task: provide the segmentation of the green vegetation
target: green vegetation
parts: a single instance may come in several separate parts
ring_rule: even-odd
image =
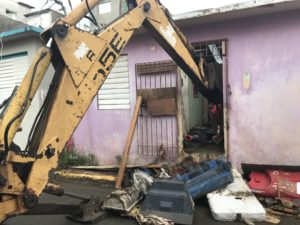
[[[71,151],[69,150],[64,149],[60,156],[58,164],[58,169],[67,169],[74,166],[94,166],[98,165],[98,162],[96,158],[93,154],[85,154],[79,153],[74,150]]]

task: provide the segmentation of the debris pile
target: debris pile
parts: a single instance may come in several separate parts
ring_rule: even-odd
[[[259,200],[264,206],[266,208],[267,216],[266,221],[276,224],[280,222],[280,217],[296,218],[300,220],[300,172],[292,172],[280,170],[273,170],[267,169],[264,171],[251,171],[248,184],[251,189],[251,191],[257,195]]]
[[[135,170],[132,176],[132,185],[126,188],[113,191],[102,204],[103,210],[112,210],[121,212],[124,215],[135,218],[139,224],[153,224],[157,225],[184,224],[193,224],[194,200],[211,192],[225,187],[229,184],[233,182],[233,176],[231,170],[231,163],[221,159],[203,162],[200,166],[186,171],[183,170],[181,174],[170,175],[167,169],[161,169],[159,173],[154,175],[149,175],[149,170]],[[170,171],[175,171],[171,167]]]
[[[234,182],[228,185],[226,188],[210,193],[207,195],[211,211],[214,219],[221,221],[233,221],[238,220],[255,222],[256,221],[264,221],[266,216],[266,211],[251,191],[239,172],[234,168],[232,169],[234,180]]]
[[[92,207],[85,203],[86,207],[81,208],[80,213],[72,216],[72,220],[81,221],[83,217],[85,221],[89,221],[94,220],[95,216],[89,212],[94,208],[102,218],[113,210],[121,215],[133,218],[141,225],[156,225],[193,224],[194,202],[197,199],[197,204],[203,201],[206,195],[212,215],[215,220],[222,221],[240,221],[252,225],[258,222],[264,221],[274,224],[280,223],[282,217],[300,219],[300,173],[268,169],[256,171],[244,171],[244,177],[240,174],[236,168],[232,167],[231,163],[223,159],[209,160],[197,163],[189,156],[185,160],[170,167],[168,164],[160,164],[144,166],[126,166],[125,178],[121,184],[124,188],[117,189],[110,194],[103,202],[97,201]],[[117,168],[100,168],[96,167],[93,169],[101,169],[102,172],[106,171],[111,172]]]

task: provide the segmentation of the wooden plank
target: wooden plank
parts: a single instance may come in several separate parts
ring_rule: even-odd
[[[120,168],[120,165],[104,165],[102,166],[75,166],[71,167],[71,169],[88,170],[102,170],[107,171],[112,170],[116,170]],[[134,169],[137,168],[144,168],[155,169],[159,169],[163,166],[162,165],[156,164],[143,165],[139,164],[141,165],[126,165],[126,168]]]
[[[176,87],[171,87],[173,88],[164,88],[146,89],[138,89],[137,91],[137,95],[142,97],[143,99],[143,103],[147,103],[149,101],[157,100],[161,99],[176,98]]]
[[[141,107],[142,101],[142,97],[138,95],[137,99],[134,112],[133,115],[130,126],[124,150],[121,163],[120,162],[120,167],[117,178],[115,186],[117,188],[121,188],[122,182],[123,181],[127,163],[130,149],[135,131],[137,121],[139,112]]]
[[[150,101],[147,103],[147,107],[148,111],[151,116],[157,116],[176,115],[176,102],[175,98],[170,98],[168,99],[163,99]]]
[[[86,179],[96,181],[108,181],[112,182],[115,181],[115,176],[104,174],[86,173],[81,173],[69,171],[57,171],[56,170],[55,175],[69,179],[81,179],[79,180]]]
[[[172,61],[165,61],[161,62],[147,63],[137,64],[136,67],[136,71],[138,75],[145,74],[163,73],[165,72],[176,71],[177,65]]]

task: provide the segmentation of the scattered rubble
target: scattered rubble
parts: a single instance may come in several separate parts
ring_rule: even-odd
[[[234,183],[230,184],[225,188],[221,190],[210,193],[207,195],[212,214],[215,219],[221,221],[236,221],[240,216],[243,221],[247,220],[254,221],[264,221],[266,216],[266,211],[251,191],[239,172],[233,167],[232,171],[234,179]],[[226,202],[226,204],[223,203]]]
[[[280,217],[272,214],[273,213],[267,212],[266,217],[264,221],[270,223],[275,224],[279,224],[281,221]]]
[[[170,220],[160,217],[153,215],[144,216],[140,214],[136,217],[137,222],[138,220],[139,225],[174,225],[174,222]]]
[[[157,170],[154,171],[157,173],[149,173],[149,169],[144,169],[144,172],[136,170],[133,174],[133,182],[132,186],[112,192],[103,203],[102,208],[106,210],[113,210],[121,212],[124,215],[136,218],[140,224],[168,225],[173,224],[192,224],[193,220],[194,203],[193,200],[210,192],[224,187],[233,181],[233,177],[231,171],[231,164],[222,159],[203,162],[197,169],[195,164],[190,164],[188,173],[174,175],[174,167]],[[185,168],[180,169],[177,166],[177,171],[186,172]],[[167,172],[171,170],[171,175]]]
[[[172,166],[160,165],[155,165],[127,168],[126,175],[126,179],[124,183],[127,187],[113,191],[102,204],[102,210],[107,213],[113,210],[118,212],[123,216],[128,216],[134,218],[141,225],[158,225],[193,224],[194,200],[202,196],[207,194],[208,201],[210,206],[213,218],[219,221],[241,221],[248,225],[252,225],[259,221],[263,221],[275,224],[280,223],[282,217],[300,219],[299,173],[266,170],[266,172],[251,172],[250,181],[248,185],[241,175],[236,169],[231,167],[231,163],[221,159],[205,161],[198,164],[187,158],[184,162]],[[65,176],[69,178],[76,177],[91,179],[105,179],[114,182],[116,178],[115,173],[118,168],[117,166],[107,168],[105,167],[93,167],[93,172],[74,170],[77,172],[58,172],[60,176]],[[100,173],[96,173],[95,170],[100,170]]]

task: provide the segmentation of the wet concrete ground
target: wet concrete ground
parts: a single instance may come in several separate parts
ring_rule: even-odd
[[[22,215],[24,216],[19,216],[8,219],[4,224],[9,225],[75,225],[80,224],[67,219],[64,215],[46,216],[26,216]],[[65,190],[88,197],[92,195],[93,196],[98,196],[103,199],[112,191],[112,187],[100,185],[93,184],[83,181],[72,181],[70,182],[62,181],[57,182],[66,189]],[[212,218],[208,204],[205,198],[197,201],[194,213],[194,225],[218,225],[222,224],[229,225],[241,225],[245,223],[240,222],[220,222],[216,221]],[[115,215],[110,215],[105,219],[96,223],[96,225],[137,225],[137,222],[133,219],[122,217]],[[79,201],[73,199],[69,197],[58,197],[46,194],[42,194],[40,202],[43,203],[76,203]],[[300,220],[290,219],[283,219],[279,225],[300,225]],[[270,225],[270,223],[264,223],[255,223],[261,225]]]

